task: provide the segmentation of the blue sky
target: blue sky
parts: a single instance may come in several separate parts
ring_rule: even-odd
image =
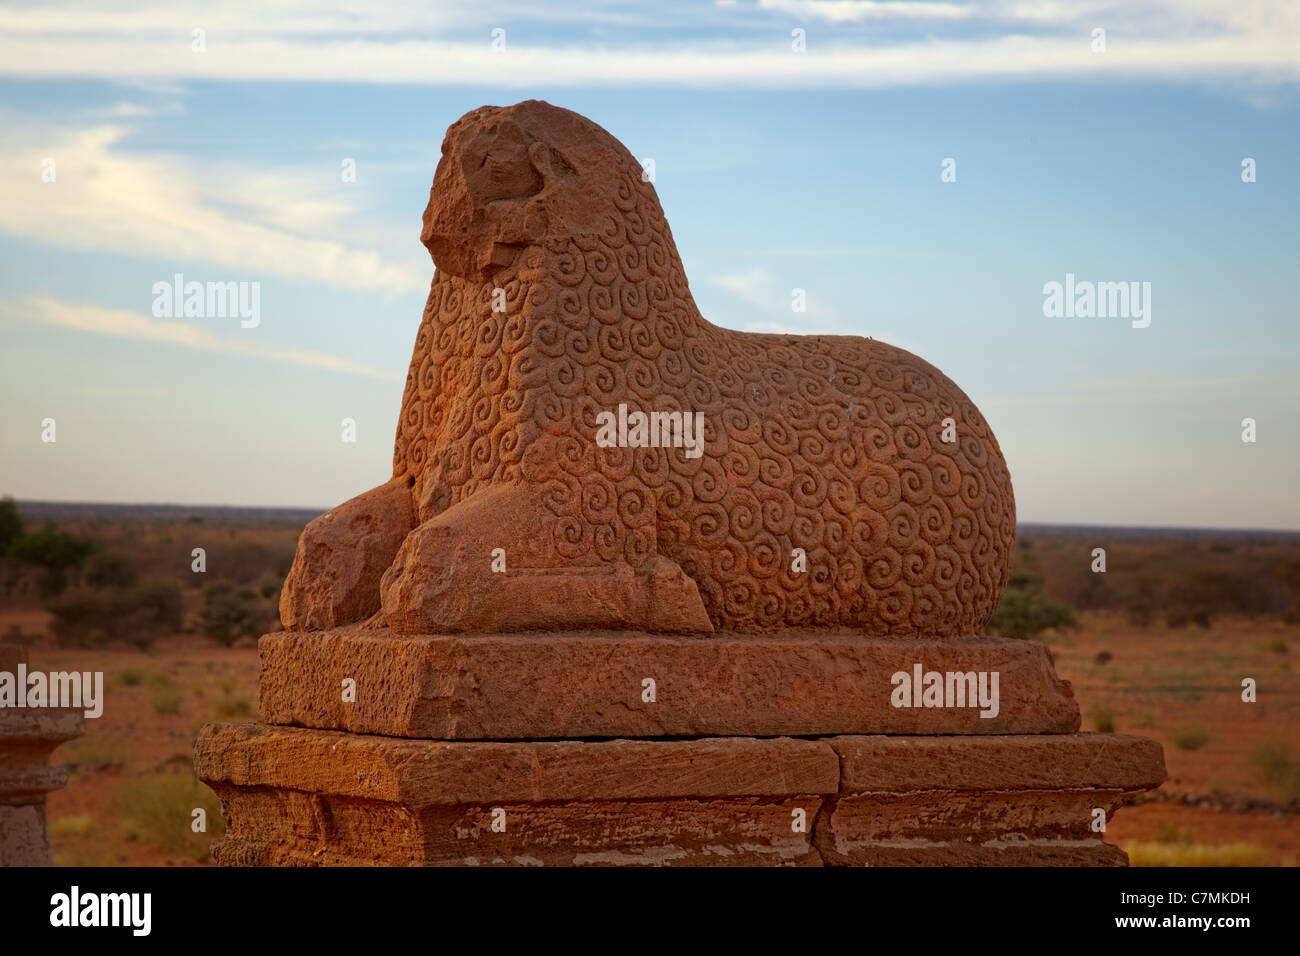
[[[529,4],[444,3],[413,13],[398,4],[224,4],[219,16],[185,3],[0,5],[0,402],[0,494],[59,500],[331,506],[386,479],[406,366],[433,267],[417,236],[444,129],[470,108],[537,97],[585,113],[655,165],[656,185],[703,314],[727,328],[868,334],[906,347],[945,370],[988,416],[1009,460],[1021,521],[1300,529],[1299,333],[1294,278],[1300,254],[1300,10],[1282,3],[828,3],[596,4],[585,10]],[[1138,330],[1123,318],[1045,318],[1042,286],[1069,273],[1082,280],[1151,282],[1151,326]],[[244,330],[236,318],[154,318],[152,286],[180,272],[189,280],[260,282],[261,324]],[[357,421],[357,443],[339,440],[343,417]],[[1258,421],[1258,442],[1240,441],[1244,417]],[[42,419],[56,419],[57,442],[41,442]],[[1257,182],[1242,183],[1242,158],[1256,160]],[[941,183],[941,162],[956,160],[957,182]],[[793,288],[806,289],[807,312],[791,311]],[[356,160],[356,182],[341,181],[345,159]],[[804,30],[806,52],[792,51],[792,30]],[[1094,52],[1093,30],[1105,29],[1105,52]]]

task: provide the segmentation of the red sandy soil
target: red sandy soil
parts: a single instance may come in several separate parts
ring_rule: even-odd
[[[1210,629],[1135,628],[1112,616],[1084,615],[1079,629],[1050,639],[1059,674],[1072,682],[1084,714],[1084,729],[1097,729],[1109,710],[1114,731],[1152,737],[1164,746],[1169,778],[1152,801],[1120,810],[1107,829],[1107,840],[1122,846],[1136,842],[1187,842],[1212,845],[1246,843],[1260,846],[1269,865],[1294,865],[1300,858],[1300,817],[1293,768],[1292,789],[1268,784],[1258,751],[1269,744],[1287,749],[1292,762],[1300,761],[1300,678],[1291,659],[1300,653],[1300,628],[1273,620],[1216,622]],[[1244,812],[1214,806],[1251,800],[1276,806]],[[1241,681],[1248,676],[1257,682],[1257,702],[1243,703]],[[1204,730],[1205,741],[1197,750],[1185,747],[1194,730]],[[1188,798],[1206,806],[1157,801],[1161,797]],[[1112,655],[1107,663],[1097,660],[1102,651]]]
[[[258,663],[256,647],[221,648],[199,638],[179,638],[162,642],[149,655],[131,651],[32,651],[33,663],[45,669],[104,670],[108,702],[101,718],[87,721],[87,736],[57,750],[53,760],[75,761],[67,787],[48,796],[47,816],[51,826],[51,845],[56,864],[105,865],[192,865],[201,854],[202,837],[194,836],[189,842],[200,844],[199,852],[168,850],[150,841],[147,834],[134,836],[124,819],[122,790],[133,781],[161,771],[192,775],[192,744],[198,728],[211,720],[251,719],[256,707]],[[166,674],[180,699],[179,714],[157,713],[154,704],[162,692],[155,682],[157,674]],[[93,822],[85,833],[60,831],[59,821],[89,817]],[[221,700],[244,703],[249,713],[242,718],[218,711]],[[140,684],[126,687],[120,678],[125,669],[142,672]],[[177,822],[183,831],[190,825],[187,815]],[[209,829],[220,826],[219,819],[209,819]]]

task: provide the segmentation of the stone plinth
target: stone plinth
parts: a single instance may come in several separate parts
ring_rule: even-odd
[[[585,865],[1124,864],[1126,856],[1091,830],[1094,807],[1111,813],[1127,795],[1155,786],[1165,775],[1159,746],[1137,737],[1087,734],[972,737],[859,736],[800,739],[707,738],[675,741],[442,742],[246,724],[205,726],[196,745],[198,775],[220,795],[231,827],[214,852],[219,863],[253,865],[435,865],[540,864]]]
[[[1135,736],[1091,733],[1055,736],[941,737],[842,736],[828,740],[841,762],[840,786],[820,817],[816,846],[825,862],[832,865],[1127,865],[1127,856],[1093,830],[1098,808],[1109,818],[1127,797],[1158,786],[1165,779],[1164,753],[1157,742]]]
[[[0,708],[0,866],[41,866],[51,863],[45,816],[45,795],[67,783],[67,770],[49,766],[48,761],[53,750],[63,742],[84,735],[86,720],[82,711],[68,708],[5,708]],[[0,644],[0,671],[16,675],[18,665],[27,661],[26,648]]]
[[[818,632],[692,638],[617,632],[556,634],[412,637],[354,627],[314,633],[277,633],[261,638],[260,714],[265,723],[403,737],[447,740],[865,734],[998,734],[1067,733],[1079,730],[1080,713],[1069,684],[1056,677],[1048,650],[1037,642],[985,638],[957,640],[893,639]],[[998,673],[998,712],[984,718],[979,707],[893,707],[891,676],[912,673],[918,663],[924,672]],[[342,687],[346,679],[355,681],[355,700],[345,702]],[[647,700],[647,680],[653,681],[654,701]]]

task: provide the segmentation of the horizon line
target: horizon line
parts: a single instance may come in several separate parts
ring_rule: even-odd
[[[147,501],[143,502],[28,499],[4,494],[0,499],[11,497],[20,508],[24,505],[94,508],[153,508],[183,510],[188,509],[274,511],[293,511],[310,512],[320,515],[335,510],[346,502],[341,502],[331,507],[321,508],[305,505],[273,505],[190,503]],[[1170,531],[1187,532],[1291,535],[1300,535],[1300,528],[1272,528],[1231,526],[1101,524],[1085,522],[1063,521],[1023,520],[1017,519],[1017,528],[1035,528],[1077,530],[1149,531],[1154,532]]]

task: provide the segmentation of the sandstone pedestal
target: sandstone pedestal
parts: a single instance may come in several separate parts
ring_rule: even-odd
[[[1107,820],[1126,797],[1158,785],[1165,775],[1160,746],[1138,737],[1077,733],[1080,714],[1068,683],[1056,677],[1046,647],[1032,642],[980,638],[956,641],[884,640],[844,634],[722,635],[689,639],[632,633],[402,637],[381,628],[350,627],[314,634],[271,634],[261,640],[260,724],[209,724],[196,742],[196,771],[221,797],[229,829],[214,853],[219,863],[254,865],[619,865],[1123,865],[1127,858],[1092,828],[1099,808]],[[891,675],[931,664],[938,670],[1000,673],[998,715],[982,719],[977,707],[894,708]],[[646,678],[655,681],[654,700],[645,699]]]
[[[45,816],[45,795],[62,787],[67,783],[67,770],[49,766],[49,755],[59,744],[85,734],[85,717],[81,710],[62,708],[5,708],[0,708],[0,866],[42,866],[51,863]],[[27,661],[26,648],[0,644],[0,671],[16,675],[18,665]]]
[[[1158,785],[1165,773],[1159,745],[1137,737],[1089,734],[963,737],[865,736],[583,741],[450,742],[400,739],[296,728],[227,723],[203,728],[196,747],[198,775],[219,793],[230,823],[214,853],[218,863],[251,865],[938,865],[1124,865],[1126,857],[1091,828],[1095,807],[1110,815],[1126,796]]]

